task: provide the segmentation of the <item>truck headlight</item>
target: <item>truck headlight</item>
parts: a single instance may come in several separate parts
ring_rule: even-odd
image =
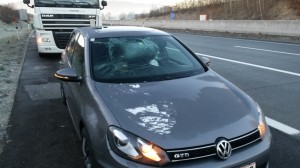
[[[120,156],[133,161],[145,164],[151,165],[160,166],[164,165],[170,161],[165,151],[163,150],[159,147],[154,144],[121,129],[113,126],[112,125],[109,129],[108,134],[108,140],[111,148],[114,152]]]
[[[38,37],[37,39],[37,43],[40,43],[51,42],[50,39],[51,38],[45,37]]]

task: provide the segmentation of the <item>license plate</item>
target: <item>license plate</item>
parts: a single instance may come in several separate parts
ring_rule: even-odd
[[[241,167],[242,168],[256,168],[256,163],[254,163],[256,162],[252,163],[248,165]]]

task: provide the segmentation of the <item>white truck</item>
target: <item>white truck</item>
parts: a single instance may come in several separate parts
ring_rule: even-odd
[[[23,3],[34,9],[34,26],[36,30],[36,36],[39,55],[41,56],[48,53],[61,53],[65,48],[68,41],[71,33],[74,29],[78,27],[97,26],[102,26],[102,20],[101,11],[107,4],[106,0],[102,0],[100,6],[100,0],[34,0],[34,5],[30,6],[30,0],[23,0]]]

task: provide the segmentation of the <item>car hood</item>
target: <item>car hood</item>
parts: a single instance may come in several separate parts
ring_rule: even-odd
[[[257,111],[252,99],[230,83],[211,70],[202,74],[190,77],[170,80],[130,84],[124,84],[96,83],[96,87],[101,97],[119,123],[121,128],[153,143],[165,149],[174,149],[198,146],[214,143],[218,137],[230,139],[249,132],[257,128]]]

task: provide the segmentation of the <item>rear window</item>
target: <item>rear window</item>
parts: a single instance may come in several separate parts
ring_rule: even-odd
[[[130,83],[137,82],[144,82],[162,80],[167,80],[192,76],[201,73],[205,71],[202,65],[195,59],[193,55],[189,52],[175,39],[171,36],[137,36],[135,37],[132,36],[128,37],[121,37],[107,38],[91,39],[91,56],[92,60],[91,69],[93,77],[96,81],[113,83],[118,82]]]

